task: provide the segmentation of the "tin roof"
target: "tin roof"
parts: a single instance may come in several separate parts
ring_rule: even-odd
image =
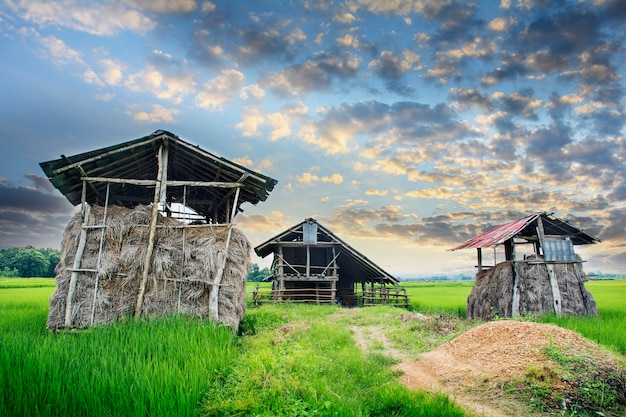
[[[241,188],[238,206],[245,202],[256,204],[260,201],[265,201],[278,181],[223,158],[219,157],[185,141],[170,132],[159,130],[150,135],[111,146],[71,156],[61,155],[60,159],[40,163],[41,168],[55,187],[74,205],[80,204],[83,186],[82,178],[89,177],[141,180],[155,180],[158,172],[158,161],[156,156],[161,145],[168,144],[167,181],[228,182],[241,182]],[[171,202],[182,203],[185,196],[186,206],[203,216],[211,216],[216,214],[221,218],[226,218],[231,196],[234,188],[205,187],[188,187],[185,195],[183,186],[167,185],[167,200]],[[154,198],[154,186],[143,186],[120,182],[116,183],[109,182],[109,204],[116,204],[131,208],[139,204],[150,204]],[[86,190],[86,201],[90,204],[104,205],[106,195],[107,181],[90,182]]]
[[[541,216],[545,236],[560,236],[569,237],[574,245],[591,244],[601,241],[600,240],[587,234],[563,221],[544,212],[538,212],[519,219],[495,226],[483,233],[466,241],[457,247],[450,249],[452,251],[460,249],[473,248],[484,248],[491,247],[501,244],[507,240],[515,237],[531,241],[538,239],[537,234],[538,220]]]

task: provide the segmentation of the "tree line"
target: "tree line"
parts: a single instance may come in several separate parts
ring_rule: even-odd
[[[20,248],[0,249],[0,276],[5,277],[55,277],[55,269],[60,259],[60,251],[52,249],[38,249],[31,246]]]

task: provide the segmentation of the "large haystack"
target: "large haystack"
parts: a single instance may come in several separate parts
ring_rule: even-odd
[[[468,298],[466,310],[467,316],[471,318],[481,318],[485,320],[493,320],[496,316],[503,317],[510,317],[520,314],[540,314],[552,312],[575,315],[598,315],[596,303],[592,295],[585,288],[583,283],[584,275],[578,263],[567,262],[557,263],[533,262],[532,258],[525,261],[507,261],[499,263],[495,267],[481,271],[477,274],[475,284]]]
[[[85,247],[79,269],[74,270],[76,286],[71,302],[71,325],[66,324],[66,305],[73,268],[82,230],[82,216],[79,212],[68,224],[63,238],[61,259],[57,269],[56,292],[51,296],[47,327],[54,330],[65,327],[87,327],[95,323],[109,323],[134,315],[140,290],[152,214],[150,206],[137,206],[134,210],[118,206],[109,206],[106,213],[106,227],[89,228]],[[219,261],[225,250],[229,226],[219,225],[184,226],[177,220],[159,215],[154,250],[140,313],[144,318],[176,313],[204,318],[209,316],[209,300],[211,292],[219,288],[217,321],[236,330],[245,313],[245,283],[250,264],[250,243],[239,230],[232,228],[221,283],[215,289],[212,283],[221,266]],[[102,224],[105,208],[93,205],[87,223],[91,226]]]

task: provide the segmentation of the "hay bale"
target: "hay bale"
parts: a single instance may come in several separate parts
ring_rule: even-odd
[[[513,287],[515,278],[519,292],[519,314],[541,314],[554,312],[554,297],[546,263],[541,262],[536,259],[529,259],[525,261],[508,261],[497,264],[494,268],[477,272],[475,284],[467,300],[466,313],[469,318],[481,318],[485,320],[491,320],[497,317],[511,317],[513,313]],[[560,298],[559,302],[562,314],[578,315],[598,315],[595,299],[585,288],[583,282],[584,274],[576,263],[551,263],[560,293]]]
[[[99,272],[78,272],[76,289],[72,300],[71,327],[84,328],[94,323],[101,324],[109,323],[134,315],[146,255],[151,213],[151,206],[138,206],[133,210],[111,205],[107,210],[106,228],[89,229],[80,269],[94,269]],[[156,237],[141,314],[144,318],[176,313],[205,318],[209,316],[209,295],[214,289],[212,283],[219,268],[217,255],[224,252],[228,230],[227,226],[198,226],[182,229],[182,222],[159,215]],[[240,230],[232,228],[226,264],[219,290],[218,321],[236,330],[245,313],[245,286],[250,264],[251,244]],[[62,243],[61,259],[56,271],[56,289],[50,300],[47,328],[55,330],[65,327],[66,303],[74,260],[82,228],[82,219],[79,212],[67,225]],[[104,208],[94,205],[88,220],[89,225],[102,224]],[[104,236],[100,259],[100,240]],[[98,287],[95,292],[97,276]]]

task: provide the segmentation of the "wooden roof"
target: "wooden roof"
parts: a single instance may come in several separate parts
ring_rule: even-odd
[[[257,255],[263,258],[272,253],[275,253],[278,246],[282,243],[301,243],[303,247],[307,244],[303,241],[304,229],[304,224],[313,222],[317,224],[317,242],[327,244],[336,244],[340,254],[337,259],[340,277],[345,277],[358,282],[381,282],[389,284],[397,284],[399,281],[349,245],[334,234],[328,229],[314,219],[308,218],[302,222],[280,233],[254,248]],[[310,245],[315,248],[315,243]]]
[[[558,236],[569,237],[574,245],[591,244],[601,241],[600,240],[583,232],[583,231],[555,217],[544,212],[537,212],[525,217],[495,226],[483,233],[466,241],[457,247],[450,249],[451,251],[468,248],[483,248],[492,247],[502,243],[512,238],[518,238],[533,241],[538,239],[538,219],[541,218],[543,225],[545,236]]]
[[[277,182],[271,178],[203,150],[198,146],[186,142],[170,132],[159,130],[150,135],[111,146],[71,156],[61,155],[60,159],[39,163],[53,185],[74,205],[80,205],[84,178],[97,178],[98,180],[88,182],[86,189],[86,203],[104,205],[106,196],[107,183],[110,187],[109,203],[132,208],[139,204],[148,204],[154,201],[154,191],[158,170],[158,160],[156,156],[161,146],[167,143],[168,151],[167,174],[167,201],[181,203],[185,200],[185,205],[206,218],[217,216],[222,219],[227,219],[230,199],[234,192],[232,187],[220,187],[220,183],[239,183],[240,193],[237,207],[246,202],[256,204],[260,201],[265,201]],[[214,182],[216,186],[188,186],[185,194],[183,185],[176,185],[175,180],[183,182]],[[129,182],[119,181],[120,179],[139,180],[146,180],[147,186]],[[107,182],[106,179],[117,179],[117,182]],[[154,185],[149,185],[150,181],[154,181]]]

